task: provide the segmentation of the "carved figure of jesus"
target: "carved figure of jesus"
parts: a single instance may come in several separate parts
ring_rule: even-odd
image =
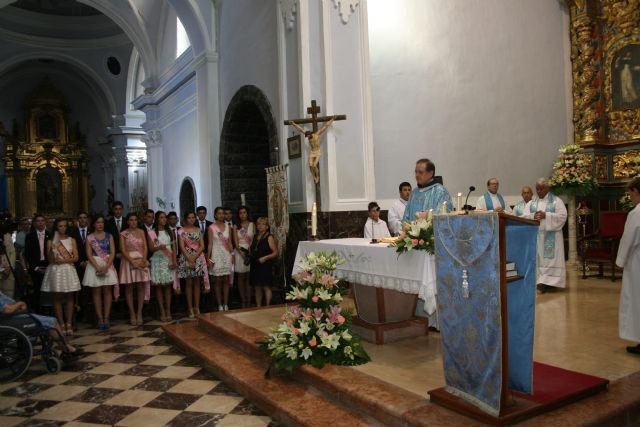
[[[309,166],[315,183],[318,184],[320,179],[319,168],[319,163],[321,155],[321,143],[320,138],[328,129],[332,124],[335,119],[335,117],[329,120],[324,126],[315,132],[307,131],[304,127],[293,121],[288,123],[299,131],[299,132],[304,134],[308,141],[310,146],[309,161]]]

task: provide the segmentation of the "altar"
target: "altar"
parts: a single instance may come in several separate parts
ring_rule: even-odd
[[[314,241],[303,241],[298,244],[293,273],[299,272],[298,262],[311,252],[335,252],[346,261],[337,267],[334,273],[337,277],[351,283],[358,314],[353,320],[354,329],[366,340],[380,344],[427,333],[427,321],[423,318],[415,318],[414,313],[419,299],[424,301],[424,311],[431,315],[436,309],[436,291],[435,258],[424,251],[410,251],[400,255],[386,243],[371,244],[369,239],[359,238],[348,238]]]

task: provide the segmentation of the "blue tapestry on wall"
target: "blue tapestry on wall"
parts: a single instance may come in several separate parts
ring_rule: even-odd
[[[443,349],[443,361],[447,391],[459,396],[493,415],[499,415],[502,384],[500,280],[499,271],[499,220],[497,214],[474,214],[462,216],[438,215],[434,217],[434,225],[438,308]]]

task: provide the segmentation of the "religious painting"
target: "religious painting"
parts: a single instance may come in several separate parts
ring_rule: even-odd
[[[300,158],[302,154],[301,147],[301,139],[300,135],[296,135],[291,137],[287,138],[288,151],[288,155],[289,159],[293,159]]]
[[[56,168],[51,167],[47,167],[39,170],[36,176],[37,200],[37,210],[42,213],[57,212],[62,211],[62,177],[60,173]]]
[[[630,44],[617,51],[612,62],[611,69],[611,82],[612,106],[613,110],[626,110],[640,108],[640,44]]]

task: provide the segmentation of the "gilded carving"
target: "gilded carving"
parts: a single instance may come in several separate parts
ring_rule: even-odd
[[[604,20],[611,29],[624,35],[625,36],[629,36],[640,21],[640,0],[604,0],[603,9]]]
[[[608,180],[608,157],[605,155],[595,155],[595,176],[598,181],[604,181]]]
[[[624,179],[632,177],[636,175],[638,166],[640,165],[640,150],[630,150],[623,153],[613,155],[613,165],[614,179]]]

